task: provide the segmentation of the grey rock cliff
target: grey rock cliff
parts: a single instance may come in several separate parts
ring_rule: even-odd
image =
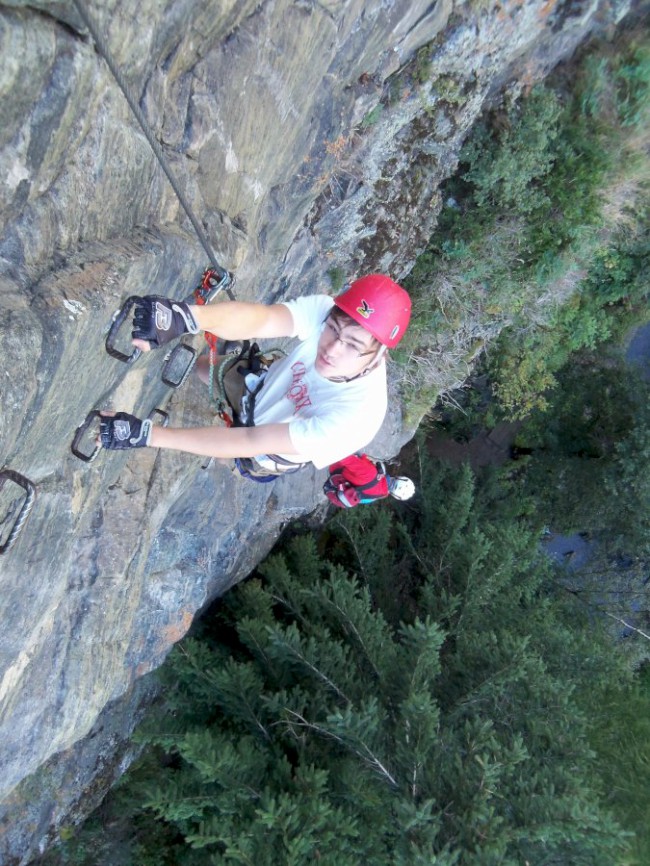
[[[0,464],[24,474],[38,487],[32,514],[13,548],[0,559],[0,850],[3,863],[27,863],[97,776],[119,774],[118,743],[127,735],[148,689],[140,679],[163,659],[205,605],[247,574],[272,545],[285,523],[322,507],[320,473],[310,472],[266,486],[243,481],[226,466],[202,467],[204,460],[170,453],[103,454],[87,465],[69,452],[74,430],[90,409],[114,407],[144,413],[163,407],[174,425],[212,424],[215,417],[201,388],[189,383],[174,392],[160,382],[161,352],[124,366],[103,350],[111,315],[129,295],[153,292],[183,298],[209,262],[106,65],[94,49],[71,3],[6,1],[0,5],[0,346],[1,358]],[[454,170],[460,145],[483,106],[505,84],[523,88],[540,78],[596,28],[612,27],[629,11],[626,2],[531,0],[512,2],[312,0],[165,0],[112,0],[87,5],[224,266],[236,273],[237,298],[271,301],[333,288],[331,275],[386,270],[397,279],[406,275],[436,222],[440,182]],[[396,403],[373,450],[389,458],[408,437]],[[19,490],[6,483],[0,501],[3,533],[8,531]]]

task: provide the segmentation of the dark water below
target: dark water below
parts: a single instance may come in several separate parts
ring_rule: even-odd
[[[635,330],[626,352],[626,361],[639,367],[645,379],[650,381],[650,322]]]

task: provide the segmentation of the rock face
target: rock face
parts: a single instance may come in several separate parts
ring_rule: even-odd
[[[149,450],[82,462],[69,451],[75,429],[91,409],[112,407],[144,413],[163,407],[174,425],[214,423],[203,389],[191,382],[174,391],[160,381],[161,352],[127,366],[108,356],[103,345],[112,314],[130,294],[188,295],[209,261],[104,60],[97,54],[73,3],[5,1],[0,8],[0,346],[3,358],[0,425],[0,465],[22,473],[37,486],[32,514],[12,549],[0,557],[2,632],[0,643],[0,862],[26,864],[99,773],[115,775],[119,741],[127,735],[148,689],[139,679],[156,667],[206,604],[246,575],[271,547],[285,523],[322,507],[319,472],[264,485],[247,482],[222,465],[205,468],[201,459]],[[412,0],[264,0],[110,0],[102,4],[84,1],[222,263],[236,274],[237,298],[275,301],[314,291],[332,291],[342,276],[384,269],[398,279],[408,272],[436,222],[440,183],[455,167],[459,146],[485,103],[506,84],[524,88],[541,77],[595,29],[611,28],[629,12],[626,0],[479,2]],[[395,405],[372,451],[389,458],[407,438]],[[21,502],[21,490],[8,481],[0,493],[0,529],[5,540]]]

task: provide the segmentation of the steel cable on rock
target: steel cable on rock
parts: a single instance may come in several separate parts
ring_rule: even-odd
[[[223,288],[231,300],[235,300],[235,296],[229,287],[232,277],[218,262],[207,237],[184,194],[178,184],[159,143],[155,138],[147,121],[140,107],[131,95],[129,88],[107,46],[90,17],[81,0],[71,0],[84,24],[91,35],[99,54],[103,57],[141,127],[153,151],[168,179],[180,203],[191,222],[200,241],[211,263],[223,284]]]

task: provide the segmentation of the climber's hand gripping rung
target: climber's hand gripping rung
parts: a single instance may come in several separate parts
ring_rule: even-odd
[[[71,450],[74,455],[84,462],[89,463],[95,459],[101,450],[101,445],[97,443],[100,433],[100,428],[99,426],[101,414],[99,410],[92,410],[81,425],[77,429],[71,446]],[[167,427],[169,423],[169,417],[168,413],[158,408],[154,408],[148,415],[149,420],[155,422],[157,416],[161,418],[160,427]],[[90,439],[94,444],[93,452],[87,453],[81,447],[84,439],[88,436],[91,431]]]

